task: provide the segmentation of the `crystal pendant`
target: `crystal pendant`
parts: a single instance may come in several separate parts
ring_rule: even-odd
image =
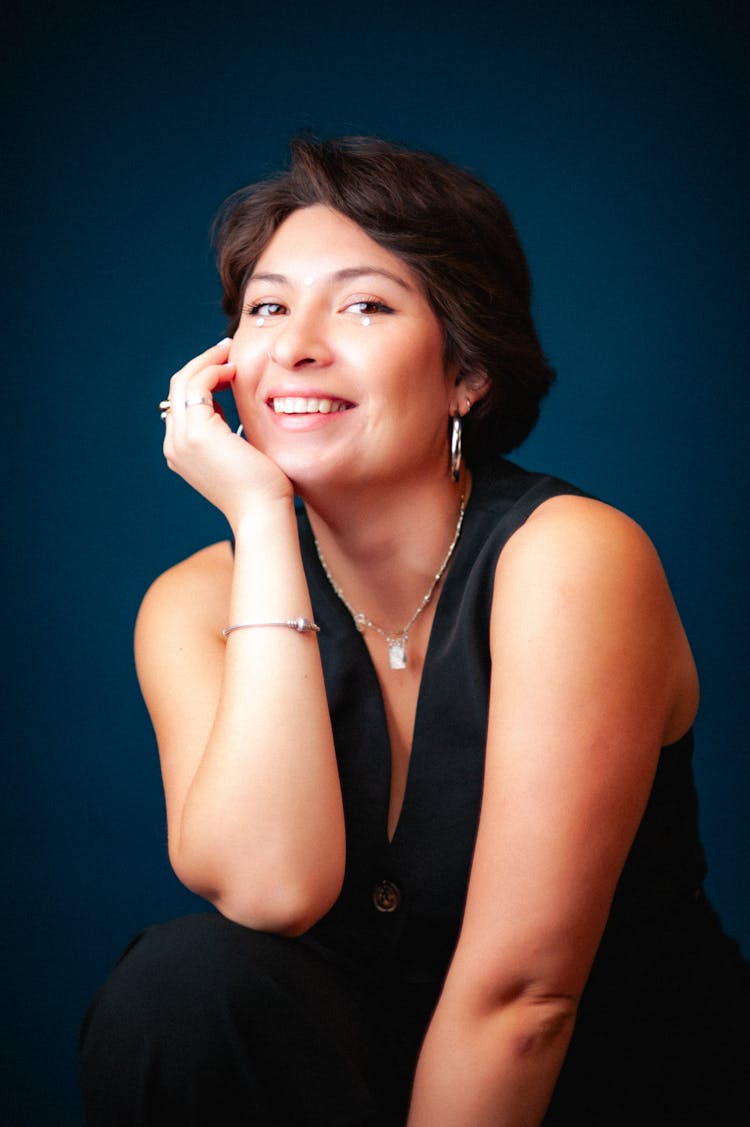
[[[352,616],[357,629],[361,633],[363,634],[366,623],[366,616],[361,613],[356,613]]]
[[[407,638],[404,634],[396,637],[391,637],[387,638],[388,644],[389,664],[391,669],[398,670],[405,669],[407,664],[406,655],[406,648]]]

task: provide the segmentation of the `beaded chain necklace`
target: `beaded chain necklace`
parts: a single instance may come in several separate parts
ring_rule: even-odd
[[[355,610],[348,602],[339,586],[333,580],[318,543],[314,538],[316,551],[323,570],[332,588],[350,614],[359,632],[363,632],[366,627],[385,637],[388,647],[389,667],[394,670],[406,669],[407,663],[407,646],[409,633],[417,620],[431,600],[437,586],[443,576],[455,550],[461,531],[465,510],[465,493],[461,494],[459,512],[454,534],[445,556],[428,589],[412,616],[402,629],[394,632],[386,629],[373,621],[363,613]]]

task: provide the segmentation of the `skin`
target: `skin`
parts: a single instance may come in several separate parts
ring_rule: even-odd
[[[158,740],[167,804],[170,857],[181,880],[246,926],[292,935],[302,933],[328,910],[341,888],[345,855],[341,798],[316,637],[282,629],[237,631],[224,643],[219,632],[226,623],[312,616],[297,540],[292,491],[302,496],[329,567],[351,604],[385,626],[398,628],[412,616],[453,536],[460,494],[471,491],[470,475],[453,484],[447,466],[447,419],[482,395],[483,376],[445,368],[441,327],[409,269],[346,218],[319,205],[294,213],[278,230],[256,265],[237,334],[188,363],[172,380],[165,438],[167,463],[226,515],[235,536],[234,558],[227,543],[208,548],[159,577],[144,600],[136,628],[136,663]],[[560,497],[544,503],[508,543],[497,566],[491,621],[492,681],[484,798],[462,932],[416,1071],[409,1127],[534,1127],[542,1118],[572,1031],[576,1008],[604,925],[615,885],[649,793],[660,747],[684,733],[698,705],[693,661],[656,554],[644,533],[621,513],[586,498]],[[410,634],[408,669],[390,671],[383,638],[364,632],[386,705],[393,763],[389,832],[394,831],[403,798],[420,676],[439,589]],[[232,434],[210,405],[185,408],[184,401],[231,383],[249,442]],[[276,413],[269,403],[296,398],[345,403],[344,411]]]

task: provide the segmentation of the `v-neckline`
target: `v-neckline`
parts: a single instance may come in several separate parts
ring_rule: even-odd
[[[391,786],[393,767],[393,754],[383,687],[375,664],[364,638],[360,638],[368,671],[377,692],[377,705],[382,734],[383,757],[382,770],[384,795],[382,807],[377,811],[378,832],[387,851],[394,849],[403,827],[408,808],[409,795],[414,786],[415,764],[418,760],[420,748],[420,722],[424,710],[425,696],[429,689],[428,674],[440,627],[440,607],[453,567],[449,567],[437,595],[433,618],[428,636],[418,685],[409,753],[400,806],[392,834],[388,834],[391,810]],[[352,620],[352,629],[357,629]]]
[[[425,700],[430,690],[430,682],[427,677],[444,623],[446,600],[445,596],[455,582],[454,577],[460,570],[459,564],[464,554],[464,546],[469,538],[467,526],[471,525],[471,511],[477,483],[475,479],[466,504],[462,530],[453,557],[437,593],[434,614],[427,641],[417,694],[409,757],[400,809],[392,834],[388,832],[390,816],[391,778],[393,767],[393,756],[383,688],[370,652],[351,615],[335,591],[323,568],[315,548],[309,517],[305,514],[309,539],[312,547],[311,560],[317,579],[318,590],[325,593],[326,601],[340,612],[359,645],[363,661],[376,690],[378,712],[381,726],[384,763],[378,765],[378,792],[384,789],[384,799],[376,813],[377,832],[382,846],[389,852],[395,849],[401,836],[408,812],[409,797],[414,788],[415,762],[419,761],[421,720],[426,706]],[[382,775],[385,788],[380,786]]]

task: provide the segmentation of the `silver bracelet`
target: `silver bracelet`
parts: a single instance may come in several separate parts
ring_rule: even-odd
[[[310,619],[303,617],[290,620],[278,620],[262,622],[237,623],[226,626],[222,630],[222,634],[225,640],[233,631],[255,628],[258,627],[286,627],[301,633],[320,632],[320,627]]]

